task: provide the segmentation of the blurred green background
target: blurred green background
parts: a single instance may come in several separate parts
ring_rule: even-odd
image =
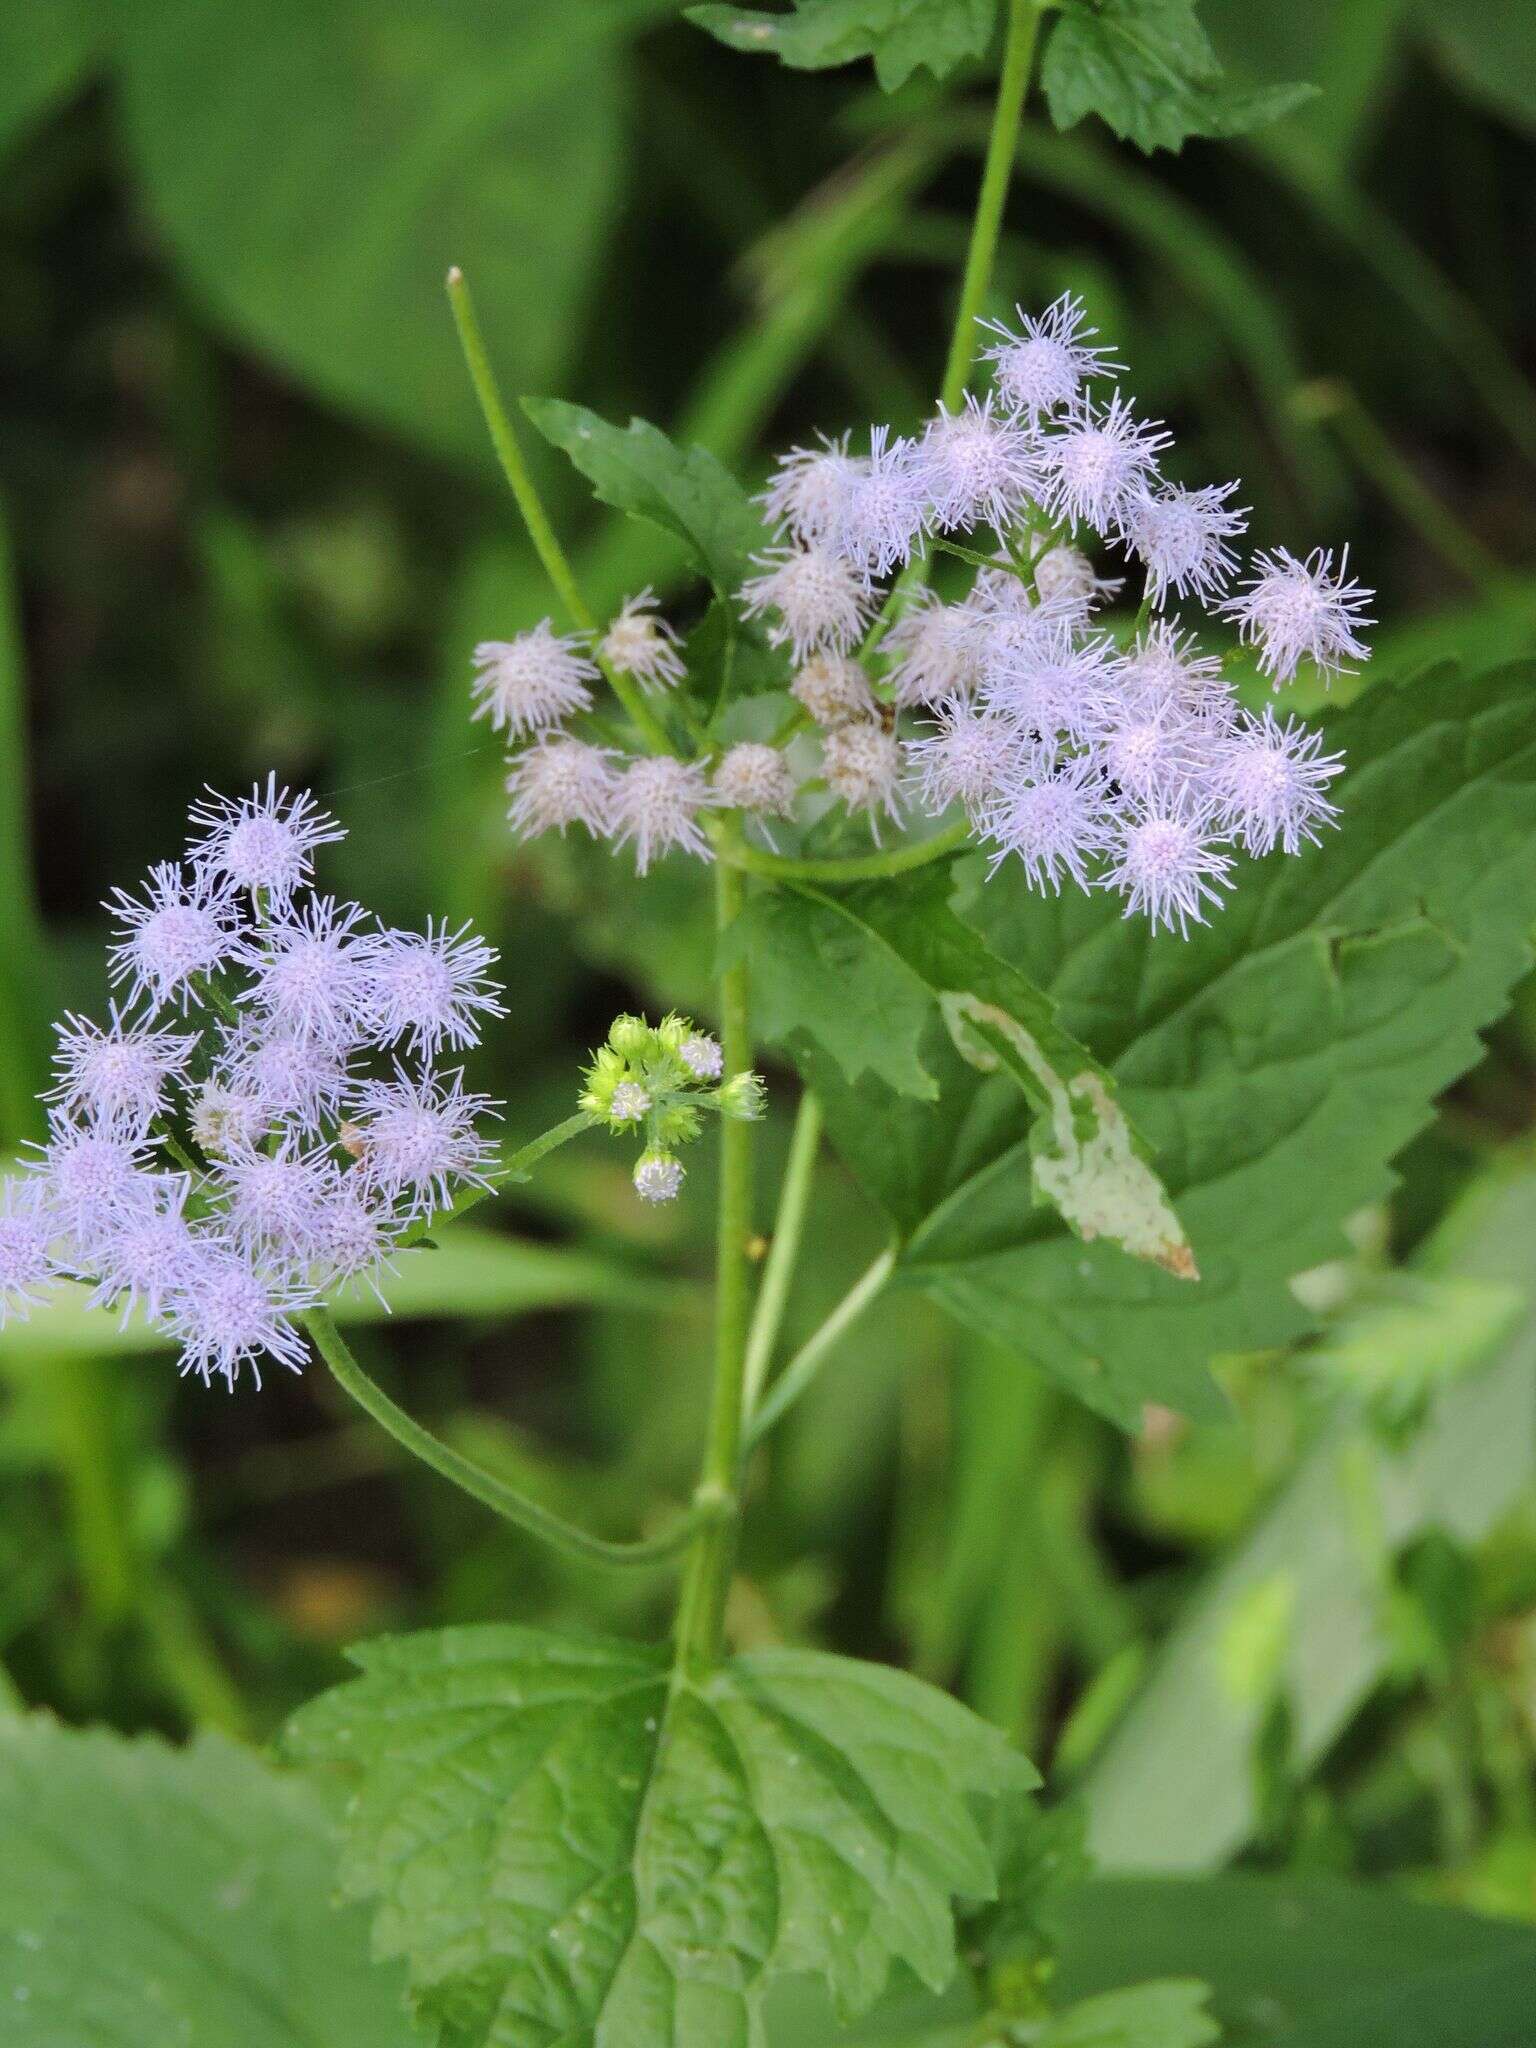
[[[984,78],[879,96],[866,69],[806,77],[733,55],[646,0],[268,0],[252,11],[187,0],[9,0],[0,12],[0,496],[8,538],[0,680],[0,1142],[34,1136],[53,1014],[104,1006],[102,897],[178,847],[189,800],[267,774],[315,788],[351,828],[328,875],[390,919],[473,916],[505,953],[513,1012],[473,1068],[523,1134],[565,1113],[579,1058],[619,1006],[707,1003],[709,943],[697,869],[670,865],[639,891],[604,850],[514,848],[501,819],[499,748],[467,719],[468,651],[550,609],[484,445],[441,291],[450,262],[469,274],[505,385],[650,418],[758,476],[776,447],[852,421],[916,422],[938,381],[986,123]],[[1132,1442],[912,1301],[870,1316],[764,1464],[731,1626],[740,1640],[809,1639],[909,1663],[1020,1736],[1060,1789],[1080,1795],[1106,1861],[1200,1869],[1231,1858],[1382,1873],[1489,1910],[1536,1917],[1536,1148],[1536,1003],[1529,992],[1405,1159],[1392,1209],[1359,1217],[1352,1254],[1304,1283],[1330,1314],[1324,1338],[1293,1355],[1225,1361],[1232,1420],[1198,1429],[1156,1412]],[[1323,96],[1257,139],[1147,161],[1094,133],[1029,126],[999,265],[998,308],[1079,290],[1199,476],[1241,475],[1256,531],[1299,548],[1343,541],[1380,595],[1376,672],[1402,675],[1445,656],[1481,667],[1536,645],[1536,47],[1517,4],[1208,0],[1203,16],[1235,72],[1317,81]],[[317,1374],[219,1395],[177,1381],[172,1360],[66,1310],[0,1334],[0,1666],[25,1700],[134,1729],[212,1723],[259,1736],[338,1670],[341,1643],[383,1628],[504,1615],[645,1628],[664,1613],[666,1580],[597,1580],[550,1559],[400,1458]],[[355,1332],[363,1356],[416,1412],[559,1507],[622,1534],[664,1520],[689,1487],[699,1432],[710,1208],[704,1163],[675,1214],[641,1214],[621,1160],[590,1140],[408,1275],[391,1318]],[[539,474],[596,602],[678,576],[665,540],[605,519],[542,447]],[[791,1322],[807,1330],[872,1254],[878,1226],[830,1168]],[[795,1088],[776,1068],[763,1215]]]

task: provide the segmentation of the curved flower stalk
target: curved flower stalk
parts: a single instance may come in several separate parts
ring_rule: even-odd
[[[628,757],[583,732],[598,664],[616,688],[671,692],[687,681],[677,634],[656,615],[652,592],[627,600],[610,626],[554,637],[548,621],[516,639],[478,649],[477,708],[509,736],[509,819],[519,835],[574,826],[633,851],[639,872],[673,851],[708,860],[718,852],[770,873],[776,824],[812,819],[830,798],[884,850],[869,867],[924,858],[922,839],[889,842],[916,818],[945,821],[931,848],[948,852],[970,840],[1034,890],[1111,890],[1129,915],[1182,934],[1218,909],[1235,873],[1234,855],[1294,854],[1337,817],[1327,789],[1343,765],[1299,719],[1245,710],[1217,656],[1203,650],[1185,612],[1233,625],[1277,691],[1307,667],[1326,681],[1364,659],[1370,594],[1349,576],[1347,551],[1259,552],[1243,581],[1235,545],[1247,525],[1234,482],[1190,487],[1165,473],[1173,437],[1107,381],[1116,369],[1070,294],[1041,313],[987,324],[992,389],[940,405],[921,431],[905,439],[876,424],[858,453],[849,433],[788,451],[759,500],[778,532],[737,594],[741,613],[788,655],[794,715],[774,739]],[[1124,586],[1109,570],[1119,556],[1142,575],[1141,607],[1131,631],[1113,630],[1102,614]],[[941,603],[922,574],[936,553],[970,564],[969,588]],[[713,814],[734,813],[747,837]]]

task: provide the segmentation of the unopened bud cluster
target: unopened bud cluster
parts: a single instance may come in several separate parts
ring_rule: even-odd
[[[490,1184],[497,1150],[484,1128],[495,1107],[438,1060],[477,1042],[481,1018],[506,1014],[488,970],[497,956],[467,929],[391,930],[356,905],[309,891],[314,851],[344,834],[305,794],[291,796],[271,780],[248,798],[198,805],[184,858],[155,866],[140,894],[114,897],[110,978],[124,994],[104,1024],[70,1015],[59,1025],[49,1136],[18,1176],[0,1183],[0,1325],[38,1305],[54,1281],[85,1282],[94,1304],[142,1314],[180,1350],[183,1371],[228,1382],[266,1358],[298,1370],[306,1352],[295,1318],[347,1281],[378,1287],[395,1248],[468,1186]]]
[[[720,1042],[674,1013],[655,1027],[639,1016],[618,1016],[584,1075],[580,1107],[618,1136],[642,1134],[644,1144],[633,1171],[635,1189],[647,1202],[669,1201],[679,1193],[685,1172],[677,1151],[699,1135],[705,1111],[742,1121],[756,1121],[764,1112],[764,1088],[759,1076],[747,1070],[725,1078]]]
[[[576,825],[634,851],[640,871],[670,849],[708,859],[707,812],[728,809],[765,835],[825,792],[879,836],[912,813],[963,818],[981,844],[1038,890],[1112,889],[1130,913],[1181,931],[1202,920],[1232,879],[1234,851],[1296,853],[1338,815],[1327,791],[1343,765],[1300,720],[1244,711],[1220,665],[1170,609],[1183,604],[1230,622],[1277,690],[1306,666],[1325,680],[1364,659],[1369,593],[1348,576],[1348,551],[1257,552],[1242,580],[1234,544],[1247,525],[1234,483],[1188,487],[1163,474],[1172,437],[1102,381],[1114,370],[1075,300],[1064,296],[1042,316],[991,328],[991,390],[938,413],[909,439],[876,425],[861,455],[842,437],[784,455],[762,500],[779,537],[739,594],[741,609],[794,664],[790,695],[819,739],[820,761],[807,761],[792,719],[776,738],[680,757],[628,758],[570,729],[591,706],[598,658],[648,691],[672,687],[684,676],[677,638],[654,614],[649,592],[629,602],[595,647],[549,628],[479,648],[478,709],[510,736],[509,818],[521,834]],[[960,536],[975,574],[962,597],[941,603],[919,582],[882,583]],[[1118,552],[1144,572],[1137,630],[1112,635],[1096,616],[1123,588],[1098,557]]]

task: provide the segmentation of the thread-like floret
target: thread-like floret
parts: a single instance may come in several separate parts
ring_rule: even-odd
[[[549,730],[590,707],[592,698],[588,685],[599,675],[581,635],[556,635],[549,619],[508,642],[481,642],[474,651],[476,670],[472,685],[473,718],[488,718],[494,730],[504,731],[514,738]]]

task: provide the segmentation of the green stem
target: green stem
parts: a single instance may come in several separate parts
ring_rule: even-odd
[[[734,839],[718,838],[716,846],[721,863],[771,880],[850,883],[899,875],[953,855],[972,842],[969,824],[961,821],[928,838],[876,853],[838,858],[800,858],[773,854]]]
[[[756,1446],[809,1387],[838,1341],[888,1283],[896,1264],[897,1250],[893,1244],[880,1254],[797,1353],[757,1406],[746,1431],[748,1448]]]
[[[1039,0],[1009,0],[1005,49],[976,211],[973,220],[957,315],[940,396],[942,405],[951,412],[962,402],[974,355],[975,326],[989,289],[1043,10]]]
[[[495,379],[469,289],[461,270],[456,265],[448,273],[447,290],[466,364],[495,452],[539,560],[574,625],[583,633],[596,637],[601,629],[581,591],[574,572],[540,498]],[[630,678],[619,673],[598,655],[600,669],[634,724],[655,751],[674,752],[668,733]]]
[[[777,1340],[802,1239],[823,1124],[819,1100],[808,1090],[801,1097],[783,1181],[768,1255],[747,1340],[743,1371],[743,1399],[746,1412],[750,1415],[762,1391]]]
[[[714,1372],[705,1449],[694,1507],[710,1517],[699,1531],[690,1554],[676,1621],[678,1675],[701,1676],[718,1661],[722,1646],[726,1598],[736,1550],[739,1517],[738,1488],[744,1405],[744,1361],[751,1288],[749,1241],[752,1224],[752,1125],[727,1119],[721,1125],[720,1182],[717,1230],[716,1322]],[[720,1008],[724,1071],[729,1075],[749,1069],[752,1061],[747,970],[739,961],[720,975]],[[716,934],[723,934],[739,915],[746,895],[741,874],[723,860],[716,865]]]
[[[584,1563],[623,1568],[652,1565],[673,1556],[690,1544],[705,1519],[705,1510],[697,1507],[661,1537],[633,1543],[611,1542],[571,1524],[470,1461],[420,1425],[371,1379],[354,1357],[326,1309],[314,1309],[299,1319],[339,1385],[406,1450],[509,1522],[561,1552]]]

